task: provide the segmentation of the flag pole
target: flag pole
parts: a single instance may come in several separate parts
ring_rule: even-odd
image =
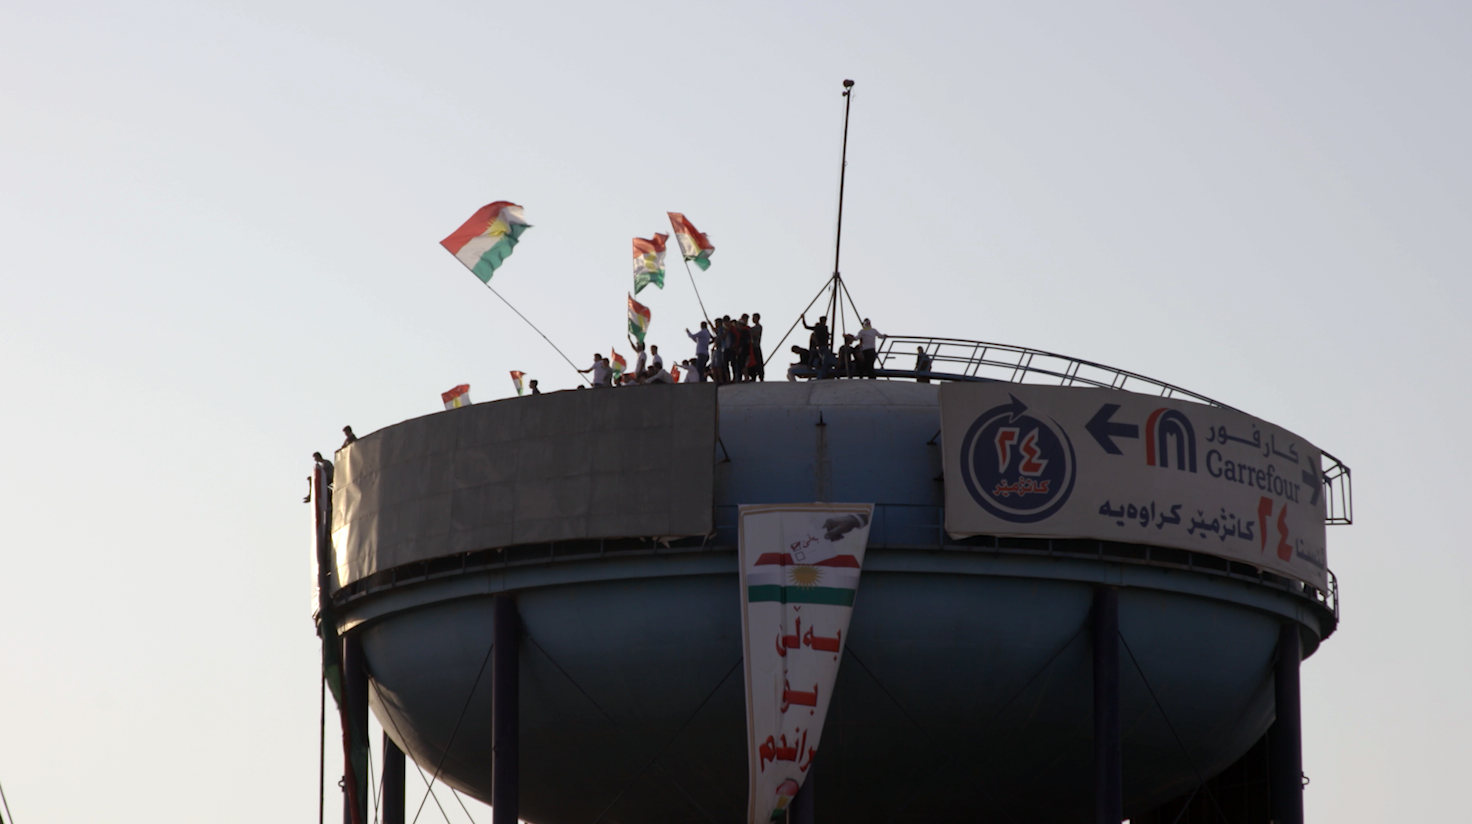
[[[550,345],[575,371],[578,371],[576,365],[538,328],[532,322],[490,285],[489,280],[483,282],[487,289],[504,303],[519,317]],[[587,380],[580,372],[579,380]]]
[[[713,326],[705,308],[689,265],[689,261],[682,253],[682,258],[694,291],[701,309],[708,325],[711,326],[713,332]]]

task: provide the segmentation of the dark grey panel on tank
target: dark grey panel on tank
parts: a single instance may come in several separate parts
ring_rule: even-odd
[[[934,506],[941,504],[938,448],[927,444],[940,428],[937,386],[922,384],[838,380],[802,383],[738,384],[721,388],[721,439],[732,460],[718,469],[717,502],[725,505],[819,501],[839,501]]]
[[[494,547],[581,539],[705,535],[711,533],[717,413],[714,385],[668,385],[609,390],[571,391],[485,403],[409,420],[366,436],[338,453],[332,528],[340,585],[404,564]]]

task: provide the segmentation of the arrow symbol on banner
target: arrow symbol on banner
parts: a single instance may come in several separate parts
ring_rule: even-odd
[[[1317,506],[1320,500],[1323,483],[1316,470],[1312,469],[1306,469],[1301,472],[1302,481],[1313,490],[1310,505]]]
[[[1139,435],[1139,426],[1132,424],[1111,422],[1110,418],[1120,409],[1120,404],[1104,404],[1085,426],[1086,430],[1108,454],[1121,455],[1122,451],[1111,438],[1124,438],[1137,439]]]

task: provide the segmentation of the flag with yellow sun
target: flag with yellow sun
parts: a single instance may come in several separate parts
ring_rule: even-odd
[[[748,824],[765,824],[780,819],[805,780],[817,752],[826,713],[836,679],[858,585],[873,511],[872,504],[816,504],[742,505],[739,517],[739,546],[745,658],[749,768]]]

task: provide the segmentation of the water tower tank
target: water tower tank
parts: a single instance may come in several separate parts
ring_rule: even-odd
[[[373,713],[396,744],[439,781],[489,803],[492,798],[491,654],[497,593],[514,593],[519,616],[520,817],[535,823],[742,821],[746,813],[746,752],[735,516],[741,504],[828,501],[875,503],[868,553],[814,778],[821,820],[853,822],[991,820],[1071,822],[1089,819],[1096,803],[1093,611],[1101,588],[1115,593],[1120,639],[1118,701],[1125,814],[1143,817],[1244,758],[1275,722],[1275,661],[1286,625],[1309,657],[1337,625],[1334,585],[1314,585],[1222,553],[1217,533],[1190,549],[1168,546],[1140,531],[1050,538],[1019,529],[959,536],[947,528],[947,491],[962,481],[947,471],[940,390],[961,381],[1011,380],[1018,392],[1047,382],[1064,392],[1166,395],[1214,409],[1207,400],[1146,379],[1073,361],[1048,369],[1004,346],[955,355],[954,342],[920,341],[934,353],[933,382],[918,382],[890,357],[888,379],[652,386],[563,392],[484,403],[409,420],[363,437],[339,453],[333,510],[334,600],[340,630],[362,647]],[[1093,430],[1124,436],[1117,417],[1072,429],[1072,450],[1097,449]],[[1197,434],[1203,471],[1216,431]],[[897,339],[891,351],[913,352],[916,340]]]

